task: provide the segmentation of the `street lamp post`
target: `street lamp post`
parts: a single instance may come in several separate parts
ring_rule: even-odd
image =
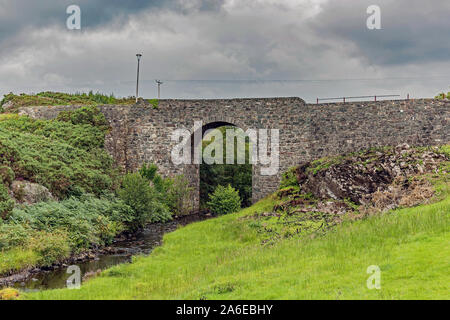
[[[163,83],[163,82],[159,80],[155,80],[156,84],[157,82],[158,88],[158,99],[160,99],[160,87]]]
[[[136,92],[136,103],[138,102],[139,86],[139,72],[140,64],[140,60],[142,56],[142,54],[136,54],[138,62],[137,69],[137,75]]]

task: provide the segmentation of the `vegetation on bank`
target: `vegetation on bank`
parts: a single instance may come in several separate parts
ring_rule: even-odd
[[[434,98],[436,99],[440,99],[438,100],[445,99],[450,99],[450,92],[447,93],[447,94],[444,92],[443,92],[439,94]]]
[[[308,212],[312,212],[312,223],[317,223],[315,211],[320,203],[327,203],[299,190],[290,189],[294,179],[292,174],[285,174],[284,188],[256,204],[237,213],[189,225],[165,236],[163,245],[155,249],[150,256],[135,257],[132,264],[119,265],[105,271],[98,277],[83,284],[80,290],[52,290],[26,294],[21,298],[34,299],[378,299],[448,299],[450,240],[450,183],[448,174],[449,158],[430,173],[425,173],[419,178],[430,182],[434,189],[433,198],[435,203],[399,208],[384,212],[354,214],[363,207],[350,202],[348,214],[344,214],[341,220],[330,228],[313,230],[300,225],[297,233],[280,233],[281,228],[288,222],[291,229],[298,221],[287,221],[282,216],[273,217],[293,196],[296,203],[290,202],[290,207],[284,207],[288,214],[292,208],[302,209],[305,204],[310,210],[297,218],[304,222]],[[368,266],[377,265],[381,271],[381,290],[367,288]],[[274,233],[284,234],[268,242],[266,237]],[[444,146],[438,151],[449,156],[449,146]],[[325,160],[313,164],[324,164]]]
[[[4,106],[10,105],[12,109],[8,111],[17,111],[20,107],[35,106],[46,106],[69,105],[75,105],[94,106],[104,104],[119,104],[130,105],[135,103],[135,97],[121,98],[114,97],[114,94],[107,95],[97,92],[90,91],[89,93],[75,93],[73,94],[57,92],[42,92],[35,94],[24,94],[24,93],[17,95],[13,93],[6,94],[0,103],[0,111],[1,113]]]
[[[37,120],[15,114],[0,114],[0,276],[39,266],[47,266],[87,249],[94,249],[111,243],[116,236],[125,231],[132,232],[148,223],[169,221],[172,216],[186,214],[189,210],[190,190],[184,177],[162,178],[158,173],[158,168],[153,165],[144,166],[139,173],[122,174],[115,166],[112,157],[103,149],[105,136],[109,129],[102,113],[94,106],[87,106],[73,111],[61,112],[56,120]],[[25,184],[37,185],[50,193],[36,194],[34,203],[26,202]]]

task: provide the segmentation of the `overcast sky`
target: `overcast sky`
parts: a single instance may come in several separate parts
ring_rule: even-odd
[[[177,0],[157,1],[123,0],[0,0],[0,96],[11,91],[16,92],[65,91],[70,92],[94,90],[124,96],[134,95],[136,73],[136,52],[142,52],[141,77],[141,94],[149,99],[157,95],[155,79],[163,79],[162,98],[213,98],[298,96],[312,103],[318,97],[400,94],[403,98],[408,92],[413,97],[431,97],[443,90],[450,91],[450,0],[442,0]],[[81,8],[81,30],[68,30],[66,26],[66,8],[74,3]],[[368,6],[376,4],[381,8],[381,30],[369,30],[366,25]]]

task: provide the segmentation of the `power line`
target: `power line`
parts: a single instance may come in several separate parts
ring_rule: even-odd
[[[437,75],[435,76],[406,77],[395,77],[373,78],[346,78],[324,79],[166,79],[163,81],[170,82],[329,82],[352,81],[374,81],[397,80],[418,80],[438,78],[450,78],[450,75]],[[143,80],[146,81],[153,81],[151,80]]]

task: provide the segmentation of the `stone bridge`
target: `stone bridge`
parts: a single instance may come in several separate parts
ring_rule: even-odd
[[[204,126],[202,131],[226,124],[230,124],[243,129],[280,129],[279,139],[280,167],[279,174],[272,176],[262,176],[259,163],[253,166],[253,201],[257,201],[277,189],[282,171],[301,162],[375,146],[394,145],[405,143],[415,146],[426,145],[440,145],[450,142],[450,101],[429,99],[325,104],[306,104],[301,98],[268,98],[264,99],[194,100],[161,100],[156,110],[151,105],[117,106],[111,105],[99,106],[112,128],[106,139],[106,147],[118,164],[129,171],[136,170],[144,163],[156,163],[165,175],[184,174],[198,191],[199,184],[199,165],[174,165],[171,160],[171,150],[177,143],[170,138],[175,129],[184,128],[193,131],[194,121],[202,121]],[[80,106],[59,106],[22,108],[19,112],[37,118],[53,118],[62,110]],[[195,203],[200,199],[196,192]]]

